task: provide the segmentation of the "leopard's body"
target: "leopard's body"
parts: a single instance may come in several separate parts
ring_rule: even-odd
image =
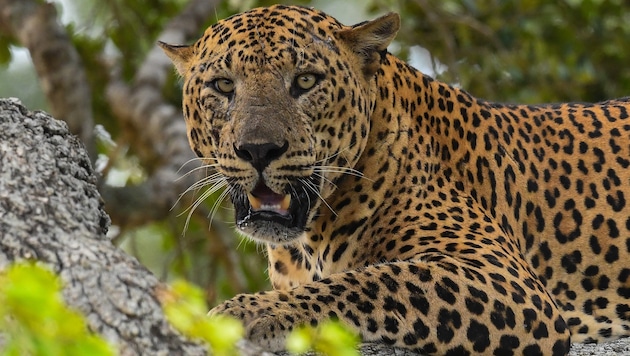
[[[245,323],[249,338],[271,350],[281,349],[288,331],[300,324],[316,324],[329,317],[337,317],[360,332],[365,341],[376,341],[438,354],[566,354],[571,342],[598,342],[630,335],[630,205],[630,98],[594,104],[504,105],[480,100],[461,90],[429,78],[385,51],[400,26],[395,13],[349,28],[315,9],[276,6],[243,13],[214,24],[194,46],[163,46],[184,79],[184,109],[192,149],[217,168],[217,185],[226,185],[235,207],[237,226],[243,233],[268,244],[269,272],[274,291],[237,296],[212,310],[237,316]]]

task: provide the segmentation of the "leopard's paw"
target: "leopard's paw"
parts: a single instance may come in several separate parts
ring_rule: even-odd
[[[252,295],[246,294],[239,295],[219,305],[211,310],[207,315],[229,315],[241,320],[245,328],[245,338],[268,351],[279,351],[284,350],[288,335],[295,327],[307,323],[312,322],[309,314],[294,304],[286,301],[280,295],[273,297],[266,293]]]

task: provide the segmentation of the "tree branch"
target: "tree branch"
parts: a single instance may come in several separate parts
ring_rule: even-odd
[[[114,224],[125,227],[131,227],[162,219],[168,216],[180,193],[196,181],[199,175],[190,175],[180,180],[178,170],[195,158],[188,145],[184,120],[180,109],[166,102],[162,95],[162,90],[168,76],[173,70],[171,63],[156,45],[149,53],[130,86],[114,73],[106,90],[109,103],[121,126],[131,131],[132,143],[150,177],[145,182],[137,186],[113,187],[102,184],[100,189]],[[53,4],[40,4],[34,0],[0,0],[0,31],[18,39],[29,51],[53,115],[67,122],[71,131],[79,136],[88,149],[92,162],[96,156],[93,136],[93,120],[90,89],[81,59],[64,29],[57,21],[57,14]],[[170,21],[159,38],[172,43],[184,43],[198,34],[205,20],[212,15],[218,0],[191,0],[181,13]],[[192,162],[187,168],[192,169],[199,167],[200,162]]]
[[[154,46],[140,67],[133,80],[133,85],[128,85],[117,75],[118,71],[115,67],[107,91],[107,98],[115,114],[124,126],[134,131],[134,136],[143,162],[155,162],[155,170],[144,184],[136,186],[117,188],[103,186],[101,192],[107,203],[107,209],[116,225],[131,226],[166,217],[181,192],[197,181],[198,175],[191,175],[178,179],[178,170],[189,162],[189,170],[199,167],[200,161],[188,162],[195,158],[187,143],[185,122],[180,109],[165,101],[162,95],[162,90],[168,76],[173,70],[171,63],[158,47]],[[197,35],[205,20],[210,17],[219,1],[199,0],[191,0],[179,15],[172,19],[158,38],[173,43],[184,43]]]
[[[110,223],[95,185],[96,180],[89,160],[80,142],[68,132],[66,125],[43,113],[31,113],[17,103],[0,99],[0,237],[0,269],[12,262],[27,259],[40,261],[52,267],[65,283],[63,294],[68,304],[86,314],[90,329],[101,334],[111,343],[117,346],[121,355],[172,354],[205,355],[204,347],[186,340],[175,332],[165,319],[154,291],[164,286],[134,259],[115,247],[104,235]]]
[[[54,116],[65,121],[73,134],[79,136],[88,149],[92,162],[95,158],[95,149],[93,135],[93,121],[91,92],[80,56],[72,44],[65,30],[58,22],[55,5],[51,3],[42,3],[32,0],[0,0],[0,30],[10,37],[14,37],[29,51],[41,85]]]

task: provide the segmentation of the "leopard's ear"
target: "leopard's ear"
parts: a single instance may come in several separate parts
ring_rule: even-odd
[[[170,58],[174,65],[178,73],[183,77],[185,73],[188,70],[190,62],[194,54],[194,47],[191,45],[172,45],[158,40],[158,45],[162,48],[166,55]]]
[[[337,32],[337,37],[341,40],[363,59],[363,71],[366,76],[370,76],[374,74],[380,65],[380,61],[387,51],[387,47],[396,35],[400,27],[400,16],[396,13],[389,13],[373,20],[361,23],[349,28]]]

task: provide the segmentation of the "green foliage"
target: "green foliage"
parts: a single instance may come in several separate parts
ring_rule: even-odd
[[[320,324],[318,327],[305,326],[297,329],[290,334],[287,340],[287,350],[293,353],[300,354],[312,350],[324,355],[333,356],[356,356],[360,355],[357,348],[360,339],[356,334],[351,331],[339,321],[330,320]]]
[[[0,273],[0,331],[6,338],[6,343],[0,353],[6,355],[113,355],[114,351],[104,340],[90,333],[87,328],[83,315],[68,308],[64,303],[61,296],[61,283],[58,277],[49,270],[34,264],[23,263],[12,265]]]
[[[401,12],[403,28],[398,37],[404,48],[417,44],[427,49],[450,69],[440,77],[445,81],[458,84],[476,96],[500,101],[519,102],[595,101],[627,95],[630,91],[630,71],[626,69],[630,55],[625,47],[630,36],[630,2],[616,0],[556,1],[533,0],[475,1],[464,0],[420,1],[377,0],[372,2],[374,12],[395,9]]]
[[[155,46],[155,40],[157,36],[163,29],[166,23],[181,10],[186,1],[180,0],[106,0],[95,6],[103,6],[105,16],[105,35],[125,57],[122,70],[124,78],[132,78],[148,50]]]
[[[221,356],[237,355],[237,351],[235,347],[236,342],[243,337],[244,331],[243,327],[239,321],[226,316],[216,316],[210,317],[206,316],[208,309],[205,302],[202,290],[187,282],[180,280],[173,283],[170,290],[162,293],[160,297],[166,317],[173,326],[188,337],[208,343],[214,355]]]
[[[197,287],[183,280],[179,280],[172,283],[169,290],[162,291],[159,295],[166,316],[170,323],[183,334],[188,337],[206,342],[214,355],[224,356],[237,355],[236,342],[244,336],[244,328],[239,321],[230,317],[219,315],[210,317],[206,316],[207,310],[203,291]],[[359,356],[357,349],[359,337],[338,321],[327,321],[316,327],[307,326],[298,328],[289,335],[286,346],[289,351],[295,353],[304,353],[311,350],[330,356]]]
[[[7,37],[0,34],[0,68],[7,67],[11,61],[12,57],[10,47],[12,43],[11,39]]]

